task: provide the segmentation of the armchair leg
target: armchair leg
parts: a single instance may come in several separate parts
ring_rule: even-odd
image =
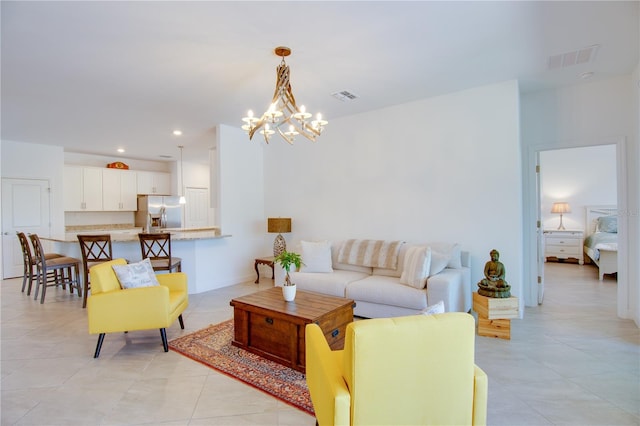
[[[160,332],[163,344],[164,352],[168,352],[168,343],[166,333],[166,329],[161,327]]]
[[[185,330],[184,329],[184,324],[182,315],[178,315],[180,316],[178,318],[181,329]]]
[[[94,356],[94,358],[98,358],[100,353],[101,347],[103,343],[105,335],[105,333],[100,333],[99,335],[97,344]]]

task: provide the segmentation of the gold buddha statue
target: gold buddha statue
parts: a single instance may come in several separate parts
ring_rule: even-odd
[[[505,267],[499,260],[499,252],[493,248],[490,253],[491,260],[485,264],[484,273],[485,277],[478,284],[478,294],[488,297],[497,298],[506,298],[510,297],[510,286],[505,279]]]

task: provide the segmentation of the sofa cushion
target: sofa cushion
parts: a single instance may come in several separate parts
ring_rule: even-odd
[[[341,270],[359,272],[366,273],[367,275],[371,275],[373,268],[365,266],[352,265],[344,263],[339,263],[339,253],[344,242],[345,241],[333,241],[331,247],[332,265],[334,270]]]
[[[400,278],[402,273],[406,255],[409,249],[413,247],[426,246],[426,244],[408,243],[403,244],[398,253],[398,264],[400,267],[394,269],[378,268],[373,268],[372,274],[377,275],[395,277]]]
[[[292,282],[295,283],[298,289],[331,295],[341,297],[345,297],[345,287],[352,282],[360,280],[369,276],[369,274],[360,272],[350,271],[334,270],[334,272],[330,273],[291,272],[290,275]]]
[[[309,242],[311,241],[301,241],[301,255],[303,263],[300,269],[301,272],[307,272],[326,273],[333,272],[331,253],[331,243],[327,241]]]
[[[377,275],[373,275],[366,278],[352,282],[346,287],[346,297],[358,301],[362,301],[385,305],[399,306],[419,311],[427,307],[427,294],[424,289],[419,289],[405,285],[401,285],[398,278]]]
[[[430,266],[429,277],[436,275],[442,271],[446,268],[449,261],[449,256],[431,250],[431,259]]]
[[[400,283],[421,289],[425,287],[427,277],[430,271],[431,255],[431,249],[423,246],[419,246],[415,247],[412,247],[408,250],[404,260],[403,269],[400,279]]]
[[[433,243],[426,244],[431,247],[432,252],[437,252],[449,257],[449,261],[448,259],[447,267],[457,269],[462,269],[461,245],[456,243],[440,242],[433,242]]]
[[[404,242],[400,241],[368,240],[351,239],[344,242],[340,250],[339,257],[340,262],[354,265],[376,267],[380,267],[392,269],[398,267],[397,259],[399,250]]]

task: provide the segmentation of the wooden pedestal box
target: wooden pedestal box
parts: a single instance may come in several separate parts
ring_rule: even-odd
[[[482,336],[500,338],[510,340],[510,322],[512,318],[518,318],[519,312],[518,300],[516,297],[502,298],[491,298],[480,295],[476,292],[473,293],[473,309],[478,313],[478,335]]]
[[[478,317],[478,335],[488,337],[492,337],[505,339],[510,340],[510,319],[496,319],[490,320],[482,317]]]
[[[476,291],[473,294],[473,309],[477,312],[479,316],[488,319],[507,319],[518,318],[519,314],[518,309],[519,309],[518,300],[516,297],[502,298],[492,298],[480,295]]]

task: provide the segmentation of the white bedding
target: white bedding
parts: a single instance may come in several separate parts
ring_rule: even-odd
[[[584,242],[584,251],[593,261],[599,268],[599,279],[603,280],[604,274],[613,274],[617,272],[617,252],[618,248],[617,237],[617,210],[616,206],[586,206],[586,219],[585,228],[587,236]]]
[[[585,252],[594,260],[599,260],[600,256],[599,251],[602,250],[617,251],[617,233],[595,232],[587,237],[584,242]]]

